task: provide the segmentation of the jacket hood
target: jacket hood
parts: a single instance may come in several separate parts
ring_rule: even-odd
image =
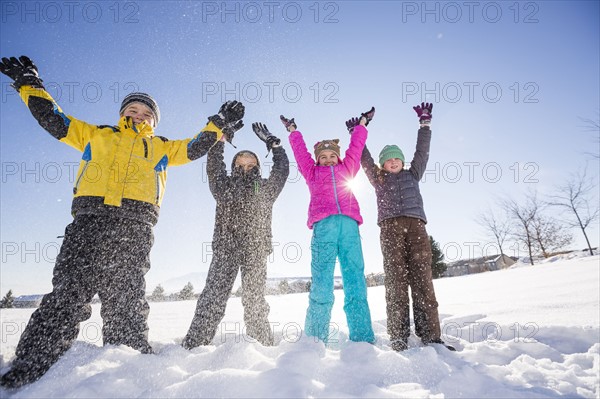
[[[234,155],[231,166],[231,171],[232,177],[244,177],[244,180],[253,180],[261,177],[260,161],[258,157],[254,152],[247,150],[243,150]],[[256,160],[257,166],[245,173],[240,168],[236,167],[236,161],[238,157],[244,155],[252,155]]]
[[[233,171],[235,168],[235,163],[238,157],[242,155],[253,155],[257,162],[257,165],[260,169],[260,160],[258,156],[253,152],[248,150],[242,150],[235,154],[232,161],[231,168]]]

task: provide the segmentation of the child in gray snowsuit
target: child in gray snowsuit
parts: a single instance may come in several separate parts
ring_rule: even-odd
[[[268,151],[273,151],[273,167],[268,178],[262,178],[258,157],[251,151],[242,151],[235,155],[232,162],[232,174],[228,176],[223,159],[224,143],[219,141],[209,152],[207,171],[210,189],[216,201],[216,213],[213,240],[213,256],[205,286],[197,302],[196,310],[190,327],[182,345],[187,349],[210,344],[225,313],[227,301],[230,296],[238,271],[241,270],[242,286],[242,301],[247,334],[264,345],[273,345],[273,336],[268,320],[269,306],[264,297],[265,293],[268,255],[272,252],[271,231],[273,205],[284,186],[289,173],[289,162],[284,148],[280,146],[280,140],[271,134],[263,123],[253,123],[253,129],[258,137],[266,143]]]
[[[204,130],[192,139],[170,141],[153,133],[160,119],[160,111],[154,99],[145,93],[130,93],[122,102],[118,125],[93,125],[64,114],[45,89],[36,67],[28,57],[1,58],[0,71],[15,81],[13,85],[40,125],[58,140],[75,148],[83,153],[75,185],[72,206],[73,222],[67,226],[61,248],[56,260],[52,279],[53,291],[44,296],[39,307],[33,314],[19,341],[10,371],[2,376],[0,383],[7,388],[15,388],[39,379],[71,346],[79,331],[79,323],[91,317],[91,300],[97,292],[101,301],[103,343],[129,346],[144,353],[153,353],[148,338],[147,318],[149,309],[145,296],[145,274],[150,268],[149,254],[153,243],[153,227],[157,222],[166,183],[167,166],[183,165],[204,156],[212,145],[228,130],[230,137],[240,125],[245,110],[241,103],[225,103],[217,115],[212,116]],[[127,175],[129,171],[135,171],[135,178]]]

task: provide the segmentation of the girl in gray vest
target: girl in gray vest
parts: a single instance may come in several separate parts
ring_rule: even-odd
[[[431,136],[430,122],[433,104],[423,103],[419,106],[413,107],[420,119],[416,149],[410,168],[404,169],[404,154],[397,145],[386,145],[379,154],[379,167],[374,161],[366,146],[362,154],[361,164],[369,180],[376,190],[378,209],[378,224],[381,228],[380,239],[384,262],[386,299],[387,327],[393,350],[400,351],[407,349],[407,341],[410,334],[409,303],[408,289],[411,288],[416,335],[420,337],[424,344],[442,344],[437,302],[432,281],[432,254],[429,236],[425,227],[427,221],[419,188],[419,183],[425,171],[428,160]],[[351,133],[355,126],[356,118],[345,122]],[[450,350],[455,349],[447,345]]]

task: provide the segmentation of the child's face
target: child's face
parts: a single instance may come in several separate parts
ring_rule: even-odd
[[[325,166],[333,166],[337,165],[339,160],[337,155],[334,151],[330,150],[323,150],[319,155],[318,159],[317,161],[318,165]]]
[[[403,162],[401,159],[397,158],[391,158],[384,162],[383,169],[388,172],[391,173],[399,173],[403,168]]]
[[[250,170],[257,166],[257,162],[254,156],[248,154],[244,154],[237,157],[235,163],[236,168],[237,167],[241,167],[245,172],[251,171]]]
[[[154,117],[149,107],[141,103],[135,102],[125,108],[123,112],[123,116],[127,116],[131,117],[134,123],[138,124],[144,121],[146,121],[150,126],[154,126]]]

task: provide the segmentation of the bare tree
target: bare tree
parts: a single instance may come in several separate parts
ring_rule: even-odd
[[[587,154],[591,155],[593,158],[600,159],[600,114],[596,119],[580,118],[584,123],[584,127],[586,131],[592,132],[594,135],[593,141],[595,142],[596,146],[596,152],[588,152]]]
[[[538,200],[536,191],[529,191],[525,199],[525,203],[521,204],[514,199],[508,198],[501,201],[502,206],[512,220],[516,221],[517,228],[513,230],[512,234],[518,242],[524,243],[527,248],[531,265],[534,264],[533,256],[535,245],[535,235],[533,225],[535,219],[542,207],[542,203]]]
[[[549,257],[553,251],[562,250],[571,243],[573,238],[571,234],[566,230],[564,225],[558,223],[553,219],[539,212],[534,218],[531,225],[535,245],[546,259]]]
[[[505,213],[504,217],[498,217],[490,207],[488,210],[477,215],[475,221],[485,229],[487,235],[493,238],[499,249],[501,255],[504,259],[503,244],[510,235],[511,229],[510,221],[505,209],[504,208]]]
[[[556,188],[559,194],[550,196],[550,205],[564,209],[570,217],[566,222],[572,227],[576,227],[580,228],[584,236],[591,256],[593,254],[593,250],[586,232],[586,228],[598,219],[600,211],[597,200],[595,200],[594,195],[597,185],[596,181],[592,178],[587,176],[587,166],[584,170],[571,175],[569,179]]]

